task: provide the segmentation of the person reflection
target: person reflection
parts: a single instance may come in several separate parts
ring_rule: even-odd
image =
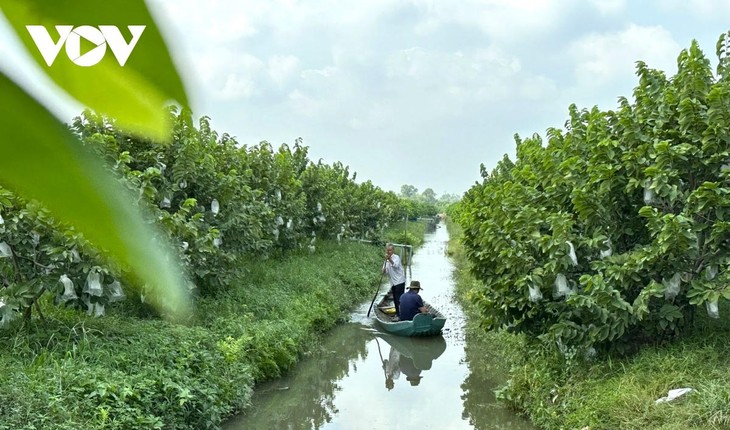
[[[383,361],[383,367],[386,376],[385,385],[389,391],[393,389],[394,385],[394,380],[398,379],[401,373],[400,369],[399,364],[401,357],[400,352],[395,348],[391,346],[388,358]]]
[[[422,378],[421,373],[421,369],[418,369],[411,358],[406,356],[402,356],[399,363],[401,372],[406,375],[406,380],[409,381],[411,386],[417,386]]]

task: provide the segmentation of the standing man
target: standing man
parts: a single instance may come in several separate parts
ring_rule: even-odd
[[[400,305],[400,298],[403,294],[405,290],[405,284],[406,280],[405,273],[400,257],[394,253],[394,247],[389,243],[386,248],[386,258],[382,269],[383,273],[388,273],[390,279],[391,291],[393,298],[396,315],[399,315]]]

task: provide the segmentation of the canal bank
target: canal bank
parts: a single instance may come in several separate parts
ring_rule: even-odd
[[[415,254],[411,270],[413,279],[420,281],[423,287],[422,296],[448,317],[443,335],[427,339],[393,338],[383,334],[373,319],[366,316],[370,301],[364,303],[351,314],[350,321],[331,330],[319,346],[307,356],[284,377],[259,386],[246,413],[229,420],[223,428],[230,430],[261,428],[318,429],[378,429],[383,428],[482,429],[493,428],[513,430],[534,429],[530,424],[498,404],[493,391],[504,381],[505,375],[493,373],[494,367],[489,365],[489,345],[468,342],[465,333],[466,318],[454,295],[453,265],[447,255],[448,233],[445,227],[441,226],[426,236],[425,243]]]

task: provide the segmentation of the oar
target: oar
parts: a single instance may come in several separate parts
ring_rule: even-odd
[[[376,285],[376,289],[375,294],[371,302],[369,309],[367,313],[367,317],[369,317],[371,311],[375,300],[377,296],[382,282],[382,278],[385,272],[383,270],[383,266],[385,265],[385,261],[381,267],[381,275],[379,280],[377,284]]]
[[[382,365],[384,373],[384,375],[387,381],[387,375],[385,367],[385,362],[383,358],[380,346],[378,341],[377,336],[375,338],[379,353],[380,358]]]
[[[388,390],[390,390],[393,388],[394,384],[391,374],[391,378],[388,377],[388,374],[386,368],[386,364],[383,358],[377,336],[375,338],[379,353],[380,358],[382,365],[383,370],[385,379],[385,385]],[[388,381],[390,379],[391,384],[389,386]],[[390,361],[388,362],[392,367],[392,364]],[[389,357],[389,361],[392,358],[393,357]]]

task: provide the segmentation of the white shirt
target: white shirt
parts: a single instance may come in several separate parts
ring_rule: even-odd
[[[398,350],[391,346],[389,358],[384,360],[385,362],[385,369],[387,376],[394,380],[398,379],[401,373],[400,371],[399,364],[400,353]]]
[[[391,286],[397,285],[406,282],[406,278],[404,269],[401,263],[400,257],[395,253],[390,256],[393,262],[392,265],[388,260],[384,263],[386,271],[389,275]]]

